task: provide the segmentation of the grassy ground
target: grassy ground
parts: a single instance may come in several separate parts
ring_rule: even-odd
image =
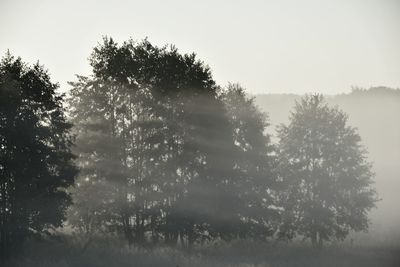
[[[274,267],[305,266],[309,267],[320,266],[338,266],[342,267],[353,266],[371,267],[400,266],[400,248],[382,246],[378,247],[368,246],[350,248],[350,247],[329,246],[319,250],[315,250],[304,244],[269,244],[253,242],[239,241],[228,244],[214,244],[189,251],[164,247],[148,249],[129,248],[115,241],[105,239],[97,240],[84,250],[80,242],[71,239],[59,241],[41,241],[29,242],[18,256],[9,260],[4,267],[18,267],[23,266],[36,267],[40,266],[47,267],[53,266],[62,267],[111,267],[115,266],[122,267],[128,266],[159,267],[203,267],[207,266],[214,267],[230,266],[235,267],[259,267],[263,266]]]

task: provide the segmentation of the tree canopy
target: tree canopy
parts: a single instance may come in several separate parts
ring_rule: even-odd
[[[26,64],[19,58],[15,58],[8,53],[0,62],[0,205],[0,249],[3,257],[7,256],[31,234],[37,234],[50,227],[60,227],[65,217],[65,210],[71,204],[71,200],[65,189],[73,184],[76,170],[72,162],[74,157],[70,150],[72,139],[70,133],[71,124],[66,121],[62,104],[63,98],[56,93],[57,84],[52,83],[48,74],[38,63],[31,67]]]
[[[323,240],[331,240],[332,238],[343,239],[347,236],[350,230],[358,231],[367,229],[368,225],[367,213],[373,207],[376,200],[376,194],[371,185],[374,174],[371,170],[371,166],[366,157],[366,151],[361,144],[361,139],[355,128],[347,125],[347,115],[336,107],[332,108],[326,105],[321,95],[308,95],[295,105],[295,109],[291,114],[289,124],[280,126],[278,136],[280,140],[278,149],[279,173],[286,187],[282,192],[281,199],[284,211],[281,234],[290,237],[299,234],[310,239],[315,246],[322,246]]]
[[[90,240],[95,236],[111,234],[125,240],[130,245],[144,246],[161,243],[186,247],[214,240],[252,239],[265,240],[273,238],[291,239],[298,235],[310,240],[314,246],[322,246],[323,242],[335,239],[343,240],[352,230],[359,231],[368,229],[368,213],[378,198],[372,186],[373,172],[357,130],[349,125],[347,115],[336,107],[329,107],[321,95],[308,95],[297,102],[287,125],[281,125],[277,130],[278,143],[271,140],[268,115],[260,111],[253,100],[239,84],[230,84],[225,88],[217,86],[208,66],[193,54],[181,54],[175,46],[156,47],[146,39],[138,42],[131,39],[120,44],[107,37],[94,48],[89,60],[92,70],[90,76],[78,76],[72,83],[68,98],[56,93],[58,85],[51,82],[49,75],[40,64],[30,66],[8,54],[0,63],[0,246],[3,258],[33,234],[39,234],[50,228],[62,226],[66,216],[70,225]],[[68,108],[67,119],[64,100]]]
[[[140,42],[128,41],[120,45],[108,38],[94,50],[90,60],[94,74],[89,77],[79,77],[79,81],[74,83],[70,101],[77,139],[78,162],[81,169],[80,181],[75,193],[78,207],[84,202],[98,209],[91,211],[95,218],[107,213],[101,226],[123,233],[129,242],[143,242],[149,233],[152,240],[163,239],[167,242],[181,242],[190,245],[197,241],[213,238],[229,239],[239,235],[248,235],[250,230],[244,232],[245,221],[257,222],[259,232],[267,228],[270,220],[268,212],[257,214],[256,207],[268,209],[271,199],[268,189],[272,180],[272,164],[269,157],[270,149],[268,136],[263,136],[266,124],[263,116],[245,96],[242,90],[229,90],[221,95],[221,88],[216,86],[209,69],[192,54],[180,55],[175,47],[155,47],[146,40]],[[72,222],[82,223],[87,209],[72,209]],[[96,189],[93,194],[78,193],[83,190],[91,190],[99,186],[104,189]],[[79,197],[95,197],[95,204]],[[97,223],[99,219],[85,219]],[[242,105],[239,109],[234,108],[235,104]],[[255,203],[256,199],[267,203]],[[251,205],[253,212],[246,211]],[[258,193],[251,194],[257,187]],[[241,181],[246,175],[247,181]]]

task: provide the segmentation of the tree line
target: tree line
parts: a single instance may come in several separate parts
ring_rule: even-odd
[[[180,54],[175,46],[156,47],[146,39],[138,42],[131,39],[119,45],[110,38],[104,38],[93,51],[89,60],[92,70],[90,76],[77,76],[67,97],[56,93],[58,85],[51,82],[49,75],[38,63],[32,67],[7,53],[0,64],[0,244],[3,258],[28,237],[67,223],[84,236],[114,235],[125,239],[129,245],[166,244],[188,247],[213,240],[254,239],[265,240],[274,238],[290,240],[299,235],[311,240],[314,246],[321,246],[324,241],[345,238],[351,230],[360,231],[368,228],[368,212],[375,204],[376,194],[372,186],[373,172],[356,129],[347,124],[347,115],[336,107],[329,107],[321,95],[308,95],[295,105],[288,124],[279,126],[276,143],[272,141],[268,129],[268,116],[259,110],[240,85],[231,84],[225,88],[218,86],[212,77],[211,70],[193,54]]]

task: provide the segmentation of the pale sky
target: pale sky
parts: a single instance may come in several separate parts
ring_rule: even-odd
[[[87,75],[91,72],[87,59],[93,47],[106,35],[121,43],[131,37],[137,40],[147,37],[155,45],[175,44],[181,52],[194,52],[211,67],[215,79],[221,86],[231,82],[239,82],[251,93],[294,93],[317,92],[331,94],[349,92],[352,86],[366,87],[383,85],[400,89],[400,0],[319,0],[231,1],[205,0],[194,1],[186,0],[98,1],[70,0],[66,1],[44,0],[0,0],[0,52],[3,56],[7,49],[27,62],[33,63],[39,60],[49,71],[54,82],[59,82],[63,91],[69,89],[67,81],[75,80],[75,74]]]

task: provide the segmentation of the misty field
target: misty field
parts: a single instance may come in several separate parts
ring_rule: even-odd
[[[299,21],[286,20],[292,40],[281,34],[267,41],[283,40],[285,51],[262,44],[252,37],[238,39],[250,44],[235,50],[233,42],[217,42],[215,37],[190,27],[187,32],[206,37],[209,48],[199,50],[198,41],[191,44],[187,34],[173,43],[174,38],[140,37],[131,26],[151,23],[149,16],[129,25],[131,37],[120,35],[121,26],[114,32],[103,25],[101,37],[88,36],[89,29],[82,30],[83,36],[60,33],[74,43],[87,48],[84,56],[71,45],[66,50],[50,41],[54,39],[50,33],[40,42],[33,42],[12,25],[7,26],[15,36],[24,36],[24,47],[45,47],[45,53],[23,53],[15,43],[8,43],[0,62],[0,267],[122,267],[126,266],[151,267],[218,267],[367,266],[400,267],[400,123],[400,72],[393,72],[393,77],[374,75],[400,69],[388,63],[400,61],[400,54],[386,55],[388,62],[379,66],[368,60],[360,48],[376,42],[357,40],[356,50],[348,55],[340,51],[340,43],[329,25],[323,26],[323,36],[305,41],[312,30],[308,25],[303,35],[296,26]],[[156,9],[141,9],[137,2],[127,17],[134,17]],[[52,53],[42,42],[58,48],[54,63],[45,59]],[[342,40],[347,47],[352,36],[367,28],[363,23],[362,29],[354,29]],[[217,67],[217,54],[232,49],[231,53],[222,57],[226,68]],[[189,25],[188,20],[179,21],[164,7],[161,13],[175,19],[180,26]],[[379,34],[377,40],[384,40],[383,52],[388,50],[387,43],[399,46]],[[70,11],[62,11],[75,16],[82,7],[81,2]],[[376,66],[375,70],[357,72],[361,65]],[[116,22],[111,16],[97,16],[111,25]],[[348,64],[341,57],[348,57],[355,54],[355,64]],[[274,87],[264,77],[280,77]],[[333,37],[326,48],[318,40],[325,40],[328,35]],[[63,66],[65,77],[57,76],[57,65]],[[92,10],[101,10],[101,1],[94,1]],[[8,2],[9,17],[3,20],[11,20],[15,13]],[[307,54],[305,48],[314,43],[318,45]],[[296,15],[305,8],[293,4]],[[231,67],[244,70],[227,75]],[[71,65],[62,58],[62,53],[69,56]],[[190,18],[199,8],[190,7]],[[335,15],[331,25],[344,17]],[[240,19],[248,11],[240,7]],[[290,52],[300,48],[299,58]],[[202,10],[201,25],[207,21]],[[91,48],[85,45],[86,38],[91,40]],[[181,14],[184,9],[180,2],[177,9]],[[273,56],[262,58],[269,51],[273,51]],[[384,63],[383,54],[374,56]],[[275,14],[288,12],[288,6]],[[345,22],[338,32],[350,26]],[[232,27],[235,36],[240,27]],[[107,10],[121,5],[113,3]],[[227,1],[226,8],[235,4]]]
[[[205,266],[214,267],[228,266],[233,267],[259,267],[266,266],[271,267],[312,266],[360,266],[364,267],[375,266],[400,266],[400,249],[396,247],[368,245],[353,247],[349,243],[326,246],[322,249],[314,249],[306,243],[298,243],[286,244],[277,242],[263,243],[252,241],[236,241],[229,244],[225,243],[215,243],[206,245],[188,250],[168,247],[138,248],[129,248],[116,239],[99,239],[92,242],[86,249],[76,237],[62,237],[58,240],[38,241],[32,241],[25,245],[22,253],[18,258],[10,260],[4,267],[35,266],[48,267],[52,266],[67,267],[87,267],[94,266],[99,267],[114,266],[123,267],[127,266],[154,267],[201,267]]]

